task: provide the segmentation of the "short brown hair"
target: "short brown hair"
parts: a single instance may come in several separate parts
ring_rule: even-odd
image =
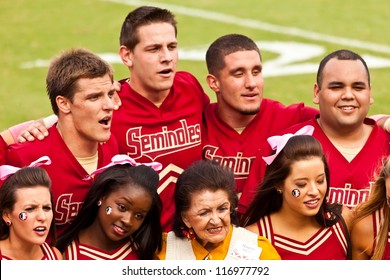
[[[55,58],[54,58],[49,67],[46,79],[46,85],[48,96],[49,96],[53,112],[57,115],[59,110],[56,101],[56,96],[63,96],[72,101],[75,93],[76,93],[78,84],[77,83],[79,79],[85,78],[90,79],[102,77],[108,74],[113,82],[113,71],[112,66],[98,56],[86,49],[80,48],[73,48],[65,51]]]
[[[177,35],[177,22],[174,16],[169,10],[151,6],[142,6],[130,12],[125,19],[122,25],[120,35],[120,44],[125,46],[132,51],[139,42],[140,40],[137,32],[140,27],[154,23],[162,22],[171,24],[175,30],[175,35]]]
[[[368,85],[370,85],[370,75],[368,67],[364,59],[358,54],[350,50],[342,49],[333,52],[329,54],[321,60],[317,73],[316,83],[320,89],[322,86],[323,75],[323,71],[326,65],[331,59],[335,58],[338,60],[360,60],[366,69],[368,81]]]
[[[247,36],[239,34],[228,34],[218,38],[211,44],[206,53],[206,62],[209,74],[216,76],[218,76],[219,71],[225,67],[225,62],[224,58],[228,55],[240,51],[250,51],[255,50],[259,55],[261,61],[261,54],[259,49],[255,42]]]

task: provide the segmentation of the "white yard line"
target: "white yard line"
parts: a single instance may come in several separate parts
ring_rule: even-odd
[[[331,43],[341,45],[385,53],[390,53],[390,46],[368,42],[343,37],[339,37],[305,30],[299,28],[282,26],[256,20],[243,18],[221,13],[198,9],[158,2],[148,1],[126,0],[103,0],[103,1],[135,6],[147,5],[160,7],[168,9],[177,14],[181,14],[220,22],[240,26],[266,31],[274,33],[299,37],[315,41]]]

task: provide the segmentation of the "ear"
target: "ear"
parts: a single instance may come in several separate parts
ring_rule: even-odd
[[[186,214],[184,212],[183,214],[182,212],[181,217],[184,223],[188,228],[192,228],[192,226],[188,219]]]
[[[221,90],[220,89],[218,78],[211,74],[208,74],[206,77],[206,81],[208,84],[210,88],[211,89],[216,93],[217,93]]]
[[[369,88],[370,96],[370,104],[371,106],[374,102],[374,99],[372,97],[372,88],[370,83],[370,90]]]
[[[318,105],[319,103],[319,95],[320,89],[317,83],[314,84],[313,93],[313,103]]]
[[[67,98],[63,96],[57,96],[56,98],[56,102],[59,109],[62,113],[66,114],[70,113],[71,109],[70,108],[71,103],[68,98]]]
[[[10,216],[9,218],[10,214],[8,211],[4,210],[2,214],[2,218],[4,222],[10,221]]]
[[[126,46],[122,45],[121,45],[119,49],[119,56],[120,56],[122,61],[126,66],[131,67],[133,66],[132,56],[134,55],[132,53]]]

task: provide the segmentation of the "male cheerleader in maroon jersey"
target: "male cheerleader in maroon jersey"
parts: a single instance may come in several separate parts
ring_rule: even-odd
[[[22,167],[43,156],[51,157],[52,164],[44,167],[47,171],[52,181],[52,190],[55,206],[55,220],[59,236],[64,231],[77,214],[92,183],[89,174],[98,168],[109,163],[114,155],[118,153],[118,147],[116,141],[111,135],[110,129],[114,104],[112,99],[114,94],[113,75],[111,66],[96,55],[84,49],[72,49],[63,53],[52,62],[49,68],[46,80],[47,89],[53,111],[58,117],[58,122],[49,129],[49,135],[43,140],[11,145],[7,152],[7,164]]]
[[[173,197],[176,181],[182,170],[196,160],[201,159],[201,136],[202,114],[204,107],[209,103],[209,99],[194,76],[186,72],[176,72],[178,58],[176,21],[173,14],[167,10],[155,7],[142,6],[129,13],[122,26],[120,37],[120,47],[119,54],[124,64],[129,68],[131,77],[121,81],[121,90],[119,94],[122,104],[120,108],[114,112],[114,120],[112,126],[112,132],[115,136],[119,146],[120,153],[124,153],[140,162],[158,161],[164,166],[160,173],[160,182],[158,191],[162,200],[163,206],[161,220],[164,232],[171,229],[175,210]]]
[[[282,133],[294,132],[307,125],[314,126],[313,136],[320,141],[327,157],[331,175],[328,199],[330,203],[337,202],[349,207],[354,207],[367,199],[371,191],[374,174],[390,151],[390,135],[381,128],[372,120],[366,117],[370,106],[373,102],[371,95],[370,75],[366,63],[360,55],[348,50],[338,50],[327,55],[320,63],[317,75],[317,80],[314,86],[314,103],[319,105],[320,114],[312,119],[287,129]],[[261,158],[265,154],[269,153],[270,148],[261,149],[253,165],[255,171],[249,177],[239,204],[239,210],[242,214],[252,199],[256,188],[263,177],[265,169],[265,164]]]
[[[5,164],[6,158],[6,152],[7,144],[3,138],[2,134],[1,136],[0,134],[0,165],[1,165]]]
[[[303,103],[286,106],[274,100],[263,98],[263,89],[264,83],[262,73],[262,63],[260,51],[253,40],[243,35],[237,34],[229,34],[219,38],[211,44],[206,54],[206,59],[208,70],[207,81],[211,89],[216,93],[217,103],[210,104],[205,111],[204,126],[202,131],[203,153],[203,158],[215,160],[231,168],[235,173],[237,193],[241,193],[260,145],[270,136],[290,126],[314,117],[319,112],[315,108],[305,107]]]

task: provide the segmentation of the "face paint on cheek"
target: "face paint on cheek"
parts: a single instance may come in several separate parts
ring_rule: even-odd
[[[297,198],[300,196],[300,191],[297,189],[293,189],[292,191],[292,195]]]
[[[112,207],[108,206],[106,208],[106,214],[109,215],[112,213]]]
[[[19,219],[23,221],[25,221],[27,218],[27,213],[23,212],[22,211],[19,215]]]
[[[386,199],[387,204],[390,208],[390,196],[387,196]]]

